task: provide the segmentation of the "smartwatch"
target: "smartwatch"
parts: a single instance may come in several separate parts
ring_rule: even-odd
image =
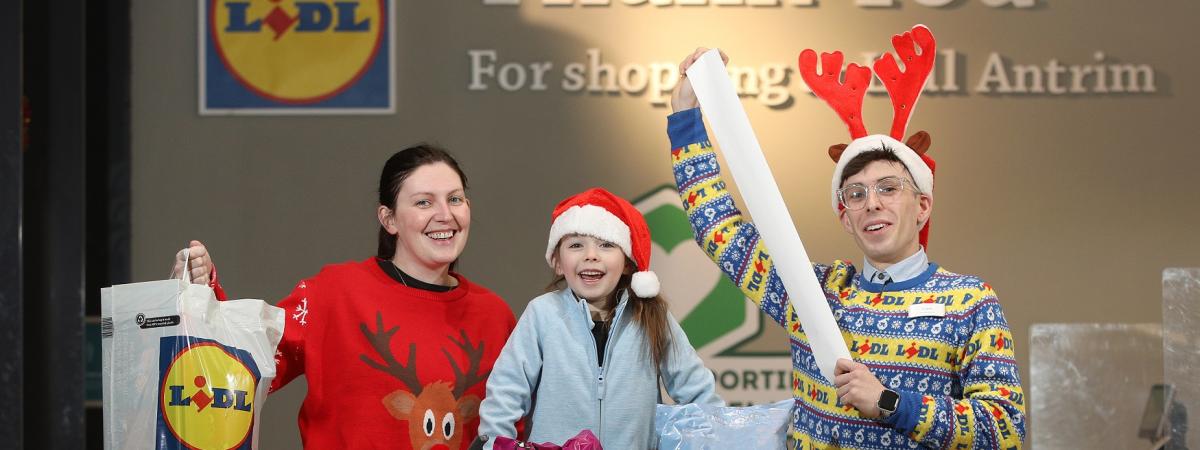
[[[881,392],[881,393],[876,405],[880,410],[881,415],[880,418],[885,419],[892,415],[897,409],[900,402],[900,397],[898,393],[892,390],[886,389]]]

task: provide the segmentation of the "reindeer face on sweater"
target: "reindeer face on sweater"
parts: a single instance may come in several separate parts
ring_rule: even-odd
[[[413,448],[423,450],[460,449],[463,438],[463,427],[478,415],[480,399],[473,395],[466,395],[460,398],[456,398],[449,383],[435,382],[425,386],[418,397],[404,390],[397,390],[386,396],[383,400],[385,407],[392,416],[399,420],[407,421]]]
[[[376,328],[372,332],[365,323],[359,325],[367,340],[377,353],[382,363],[365,354],[360,355],[360,359],[371,367],[384,372],[401,381],[407,389],[398,389],[380,399],[387,412],[396,419],[407,422],[412,449],[421,450],[456,450],[462,447],[466,424],[477,417],[480,397],[464,393],[469,388],[487,379],[487,373],[480,370],[480,365],[483,355],[483,342],[473,346],[465,330],[461,331],[461,342],[450,335],[447,339],[467,355],[468,365],[466,371],[461,370],[453,355],[446,348],[442,349],[455,376],[453,382],[437,381],[422,385],[416,373],[416,343],[409,344],[407,365],[396,360],[391,351],[391,338],[400,327],[385,330],[381,313],[377,313]]]

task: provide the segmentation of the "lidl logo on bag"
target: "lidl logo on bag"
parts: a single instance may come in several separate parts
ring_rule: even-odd
[[[392,9],[389,0],[201,0],[202,71],[201,113],[242,112],[277,113],[392,112],[392,24],[388,14]]]
[[[674,186],[662,186],[640,197],[634,204],[644,215],[651,231],[652,243],[651,268],[658,276],[662,284],[662,291],[672,314],[676,318],[708,368],[713,369],[719,393],[732,405],[767,403],[791,397],[791,367],[787,336],[778,326],[764,327],[764,316],[720,270],[695,242],[690,224]]]
[[[260,376],[256,363],[248,352],[210,340],[181,336],[160,338],[160,382],[157,449],[251,449],[254,417],[253,405]]]

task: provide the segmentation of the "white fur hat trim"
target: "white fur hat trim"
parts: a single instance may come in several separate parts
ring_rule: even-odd
[[[571,207],[559,215],[553,223],[549,235],[545,258],[548,264],[553,267],[552,256],[559,242],[564,236],[574,234],[592,236],[618,245],[623,251],[626,256],[632,258],[629,226],[609,211],[601,207],[593,205],[584,205]]]
[[[932,172],[919,155],[905,144],[887,135],[870,135],[855,140],[849,144],[840,157],[834,171],[831,183],[831,191],[832,207],[835,213],[839,213],[839,204],[837,192],[841,187],[841,177],[847,163],[859,154],[869,151],[880,150],[886,148],[892,150],[912,175],[917,188],[924,194],[932,197],[933,189],[933,176]]]

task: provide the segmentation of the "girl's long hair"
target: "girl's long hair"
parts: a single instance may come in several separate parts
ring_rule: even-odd
[[[650,298],[638,297],[630,287],[632,274],[622,274],[615,289],[610,293],[601,309],[605,311],[606,317],[612,318],[619,300],[620,293],[626,292],[628,296],[627,314],[633,314],[633,322],[638,325],[648,344],[643,350],[651,357],[657,372],[669,356],[672,344],[670,331],[668,323],[668,306],[664,298],[660,294]],[[565,277],[559,274],[546,288],[547,292],[559,290],[565,283]],[[633,261],[626,259],[626,267],[635,267]],[[555,259],[559,250],[555,248]]]

